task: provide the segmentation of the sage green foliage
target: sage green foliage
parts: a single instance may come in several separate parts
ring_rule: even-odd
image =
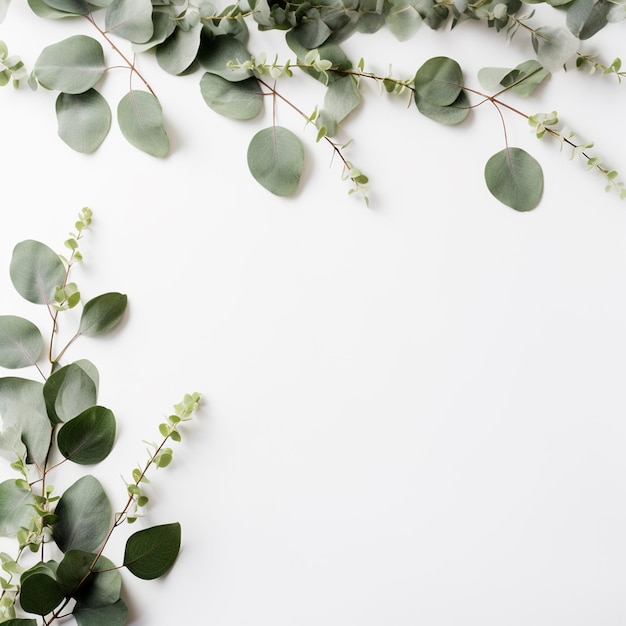
[[[157,158],[169,154],[170,144],[159,100],[133,59],[137,55],[153,51],[160,67],[172,76],[201,72],[199,93],[210,109],[231,119],[250,120],[260,115],[267,101],[292,108],[316,129],[315,140],[328,145],[341,162],[344,176],[366,200],[370,180],[343,154],[348,143],[337,139],[350,115],[362,105],[362,81],[375,80],[392,96],[411,91],[418,113],[434,122],[450,126],[462,124],[479,104],[490,101],[501,112],[499,123],[505,124],[503,111],[532,118],[501,100],[506,91],[529,98],[548,76],[572,65],[622,77],[620,58],[607,63],[583,51],[583,44],[606,26],[626,19],[625,3],[614,0],[489,0],[471,3],[442,0],[329,0],[319,3],[266,0],[240,0],[223,7],[215,0],[28,0],[31,10],[42,19],[88,20],[94,26],[93,37],[79,33],[42,49],[29,81],[60,92],[56,105],[59,137],[74,150],[87,153],[95,151],[109,132],[112,108],[99,90],[106,68],[125,66],[131,75],[131,90],[117,98],[117,123],[124,137],[135,147]],[[365,71],[364,61],[348,58],[341,44],[355,33],[372,34],[386,27],[400,42],[415,38],[424,25],[437,31],[469,26],[495,29],[506,43],[514,37],[527,37],[518,47],[523,56],[514,68],[484,67],[477,78],[487,93],[475,89],[457,61],[444,56],[416,60],[416,73],[411,77],[379,76]],[[300,138],[277,124],[271,133],[255,130],[247,152],[247,164],[254,178],[269,191],[280,196],[297,194],[305,162],[296,146]],[[531,163],[511,146],[503,145],[504,151],[487,160],[487,187],[500,201],[523,212],[540,202],[540,169],[519,164]],[[309,107],[313,112],[285,97],[278,89],[278,81],[292,77],[295,70],[303,71],[326,87],[322,104]],[[282,31],[294,58],[281,60],[249,49],[249,30]],[[26,76],[22,63],[0,41],[0,85]],[[599,165],[598,157],[581,149],[577,154],[608,180],[607,189],[624,190],[615,170]],[[536,24],[534,8],[538,3],[554,9],[562,23]],[[551,125],[547,134],[563,141],[560,129]],[[9,0],[0,0],[0,22],[6,15]],[[114,64],[107,61],[103,45],[118,57]],[[268,137],[276,138],[273,151],[268,151]],[[502,165],[505,169],[496,176],[493,169]],[[570,137],[564,141],[580,148]],[[69,302],[73,294],[67,293],[64,302]]]
[[[121,568],[146,581],[161,576],[173,566],[181,545],[181,527],[177,522],[144,528],[128,536],[121,565],[117,565],[103,553],[112,534],[122,524],[136,521],[149,500],[145,490],[148,470],[169,466],[174,454],[168,443],[181,441],[180,426],[191,418],[200,401],[199,393],[185,395],[165,422],[159,425],[160,442],[149,444],[147,463],[131,471],[132,478],[122,489],[122,505],[115,510],[99,480],[91,473],[84,474],[58,495],[50,481],[68,461],[89,468],[107,459],[116,442],[117,420],[112,410],[98,404],[99,372],[93,363],[83,358],[65,363],[65,356],[81,336],[98,337],[109,336],[122,324],[127,307],[127,295],[115,292],[101,294],[84,301],[77,284],[69,280],[76,264],[82,260],[80,242],[92,222],[92,211],[84,207],[64,244],[70,255],[60,255],[41,242],[29,240],[18,243],[13,250],[9,274],[17,293],[30,302],[47,308],[51,321],[48,340],[44,342],[44,332],[28,319],[8,314],[0,314],[0,366],[12,370],[31,367],[39,380],[14,376],[0,377],[0,454],[9,464],[15,476],[0,483],[0,536],[15,539],[16,554],[0,553],[0,624],[12,626],[47,626],[71,614],[80,626],[122,626],[128,622],[128,608],[122,596]],[[76,330],[64,346],[58,348],[59,328],[67,310],[81,308]],[[56,10],[66,5],[59,1],[49,7]],[[46,361],[50,372],[44,372]]]

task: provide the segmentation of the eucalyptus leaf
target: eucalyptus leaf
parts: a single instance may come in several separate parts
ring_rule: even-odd
[[[157,61],[160,67],[170,74],[177,75],[182,73],[190,67],[196,59],[200,45],[200,37],[202,30],[202,23],[199,23],[189,30],[185,31],[179,28],[175,29],[172,35],[161,44],[157,46],[156,55]]]
[[[56,288],[62,285],[65,279],[65,268],[59,256],[50,248],[44,244],[33,240],[26,240],[16,245],[13,251],[10,266],[10,277],[14,287],[21,296],[32,303],[41,304],[47,304],[53,301]]]
[[[251,70],[244,68],[237,68],[229,67],[229,62],[237,64],[242,64],[251,59],[251,56],[246,47],[240,40],[234,37],[224,35],[220,35],[211,40],[207,44],[202,46],[198,59],[203,68],[214,74],[232,82],[236,82],[248,79],[252,76]]]
[[[60,429],[57,436],[57,443],[59,450],[64,457],[77,464],[88,465],[98,463],[108,456],[112,449],[115,441],[116,427],[116,420],[111,410],[101,406],[94,406],[84,410],[81,414],[67,422]]]
[[[313,8],[307,12],[306,18],[298,23],[293,29],[292,34],[300,43],[304,48],[313,49],[317,48],[326,42],[328,38],[332,35],[332,31],[322,19],[320,13],[319,9]]]
[[[456,101],[450,105],[444,106],[436,105],[422,98],[415,91],[415,100],[417,108],[422,114],[439,123],[447,125],[455,125],[461,123],[467,118],[471,110],[469,99],[465,91],[461,91]]]
[[[76,621],[78,626],[126,626],[128,617],[128,607],[122,599],[111,605],[94,609],[83,605],[81,603],[77,603],[73,610],[72,614]]]
[[[93,87],[103,75],[106,69],[103,50],[101,44],[93,38],[83,35],[75,35],[57,43],[49,45],[43,49],[35,63],[33,70],[38,82],[44,87],[71,94],[81,93]]]
[[[77,94],[60,93],[56,101],[56,111],[58,126],[58,133],[61,139],[70,147],[80,153],[92,153],[98,148],[108,133],[111,125],[111,111],[107,102],[97,90],[90,89],[83,93]]]
[[[607,25],[610,11],[617,4],[613,2],[605,0],[575,0],[568,6],[567,13],[566,24],[569,30],[581,40],[589,39]]]
[[[288,129],[279,126],[275,126],[256,132],[249,145],[247,155],[248,166],[254,178],[264,187],[277,196],[290,196],[295,194],[298,188],[304,164],[304,150],[301,142],[297,136]]]
[[[31,491],[20,487],[16,484],[15,480],[11,479],[0,483],[0,537],[15,537],[17,532],[23,527],[30,528],[35,514],[34,509],[30,506],[34,504],[34,497]]]
[[[55,9],[44,2],[44,0],[28,0],[28,4],[32,11],[39,17],[46,19],[62,19],[70,17],[75,17],[75,13],[69,13]]]
[[[127,0],[113,0],[107,7],[105,15],[105,27],[107,31],[132,42],[143,43],[149,40],[153,34],[152,11],[153,9],[151,0],[133,0],[130,2]]]
[[[151,49],[164,42],[176,29],[176,22],[170,18],[169,13],[163,12],[156,12],[152,14],[153,30],[153,34],[149,40],[140,44],[138,43],[133,43],[133,51],[137,53]]]
[[[175,561],[180,548],[181,536],[181,528],[179,522],[152,527],[135,533],[128,538],[125,548],[124,559],[124,566],[138,578],[146,580],[158,578],[167,572]]]
[[[11,369],[16,369],[35,364],[42,353],[44,342],[40,331],[37,326],[25,318],[9,315],[1,315],[0,320],[0,366]]]
[[[89,11],[89,6],[86,0],[44,0],[47,5],[54,9],[76,15],[86,15]]]
[[[246,120],[256,117],[263,108],[263,95],[257,79],[253,77],[239,82],[231,82],[219,76],[206,71],[200,80],[200,90],[206,104],[216,112],[232,119]]]
[[[64,598],[64,594],[59,585],[52,575],[46,568],[35,566],[37,571],[31,572],[24,572],[21,577],[20,604],[23,610],[27,612],[42,616],[46,615],[52,611],[61,603]]]
[[[391,0],[390,5],[389,12],[385,20],[385,24],[398,40],[403,42],[408,40],[415,35],[422,22],[422,18],[415,7],[415,3],[408,0]]]
[[[121,321],[127,306],[127,295],[115,292],[109,292],[96,297],[88,301],[84,306],[80,320],[78,332],[83,335],[91,337],[97,337],[111,332]]]
[[[17,618],[13,618],[15,619],[10,619],[2,622],[2,626],[37,626],[37,621],[33,619]]]
[[[59,519],[53,527],[53,539],[61,551],[77,550],[92,552],[97,550],[106,536],[111,524],[112,510],[106,494],[97,479],[89,474],[80,478],[66,490],[58,502],[55,511]]]
[[[156,157],[165,157],[169,151],[169,140],[163,122],[163,115],[161,106],[157,98],[149,92],[137,90],[132,90],[123,97],[118,106],[117,113],[119,126],[125,138],[133,145],[144,152]]]
[[[502,203],[518,211],[528,211],[534,209],[539,202],[543,189],[543,173],[538,162],[524,150],[514,147],[509,147],[493,155],[488,161],[485,167],[485,178],[489,191]]]
[[[543,26],[534,30],[532,37],[532,43],[539,61],[545,69],[551,72],[556,72],[562,69],[565,63],[578,51],[579,45],[579,39],[564,27]]]
[[[327,133],[330,137],[336,134],[340,123],[353,111],[358,107],[361,101],[361,96],[358,88],[358,84],[354,77],[347,75],[335,81],[329,85],[326,91],[323,107],[320,113],[320,123],[327,127]]]
[[[49,376],[43,387],[43,394],[49,419],[52,424],[56,424],[70,420],[97,403],[97,383],[85,369],[78,364],[72,363],[58,369]]]
[[[437,106],[447,106],[453,104],[458,98],[463,86],[463,75],[460,65],[451,58],[440,56],[427,60],[418,70],[414,79],[415,95],[421,100]]]

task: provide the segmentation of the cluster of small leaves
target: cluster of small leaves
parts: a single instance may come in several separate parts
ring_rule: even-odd
[[[0,40],[0,86],[6,86],[11,80],[14,87],[18,87],[21,80],[30,78],[28,72],[20,57],[16,55],[9,55],[8,47],[4,42]]]
[[[284,197],[296,194],[300,186],[305,157],[301,140],[289,129],[277,123],[275,103],[280,100],[317,127],[317,141],[324,139],[343,163],[343,174],[367,200],[367,177],[344,156],[346,142],[332,140],[340,131],[344,122],[361,103],[360,78],[376,79],[390,95],[412,90],[418,111],[442,124],[460,124],[469,114],[470,103],[458,69],[453,84],[447,90],[428,73],[445,57],[427,61],[412,80],[381,77],[365,72],[361,61],[356,65],[345,53],[340,44],[354,33],[374,33],[385,27],[403,42],[414,36],[422,24],[434,29],[453,28],[464,22],[478,22],[505,34],[507,41],[521,31],[527,33],[536,58],[498,75],[500,68],[489,68],[482,78],[526,96],[551,72],[561,71],[578,54],[576,63],[621,76],[619,59],[606,66],[579,51],[581,44],[610,23],[626,18],[625,2],[601,0],[485,0],[472,3],[462,0],[326,0],[321,4],[302,0],[241,0],[222,9],[210,0],[28,0],[32,12],[45,19],[86,18],[98,32],[98,39],[79,34],[44,48],[34,66],[33,76],[40,85],[59,92],[56,103],[59,136],[71,147],[82,152],[93,152],[108,134],[112,118],[111,108],[98,89],[107,67],[102,41],[111,46],[130,72],[146,89],[132,87],[117,104],[117,119],[121,131],[131,144],[154,156],[166,156],[170,147],[159,100],[130,57],[152,50],[161,68],[173,75],[186,75],[201,70],[200,93],[207,105],[217,113],[239,121],[258,117],[268,96],[272,100],[273,124],[255,133],[247,149],[247,163],[253,177],[270,192]],[[327,87],[323,103],[311,116],[280,94],[275,82],[292,76],[296,67]],[[281,30],[296,59],[279,63],[276,55],[270,64],[264,55],[253,56],[247,47],[250,24],[260,31]],[[504,163],[510,174],[532,166],[526,155],[505,147],[503,154],[490,163],[489,173]],[[542,3],[556,8],[565,17],[563,26],[533,25],[534,5]],[[520,178],[534,189],[522,210],[532,209],[541,194],[537,179]],[[127,40],[134,55],[125,54],[111,37]],[[492,193],[502,185],[487,183]],[[9,0],[1,0],[0,7],[6,10]]]
[[[579,54],[576,59],[576,67],[579,69],[587,70],[589,74],[593,74],[599,72],[604,75],[615,75],[619,83],[626,76],[626,72],[621,70],[622,66],[622,62],[620,58],[616,58],[608,65],[603,64],[592,55],[587,55]]]
[[[43,380],[12,376],[0,377],[0,455],[7,460],[16,477],[0,482],[0,536],[15,539],[17,555],[0,554],[0,622],[9,626],[37,626],[39,617],[46,626],[71,614],[79,626],[124,626],[129,612],[121,596],[121,566],[143,579],[158,578],[172,567],[179,551],[182,530],[177,522],[139,530],[127,539],[120,567],[102,554],[112,533],[136,499],[130,496],[125,507],[116,516],[98,478],[86,473],[58,495],[49,480],[67,461],[84,467],[98,464],[110,454],[116,439],[116,418],[110,409],[98,404],[99,373],[94,364],[84,358],[64,364],[60,359],[79,336],[98,337],[108,334],[122,322],[127,306],[126,295],[115,292],[104,293],[83,303],[75,335],[55,354],[54,342],[59,333],[60,314],[80,305],[80,290],[69,280],[72,266],[82,259],[78,244],[92,220],[92,212],[86,208],[81,211],[65,247],[72,252],[66,259],[41,242],[28,240],[16,244],[11,258],[10,277],[15,290],[27,301],[47,307],[52,322],[47,357],[50,373],[43,373],[45,338],[37,325],[23,317],[0,314],[0,366],[11,370],[33,366]],[[150,465],[165,466],[165,441],[181,439],[177,428],[198,406],[201,396],[192,393],[175,406],[170,428],[158,450],[143,471],[142,481]]]

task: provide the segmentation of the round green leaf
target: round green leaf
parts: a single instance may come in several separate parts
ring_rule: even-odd
[[[260,184],[271,192],[279,196],[291,196],[297,192],[304,164],[304,150],[302,144],[296,135],[288,129],[278,126],[274,126],[260,131],[253,137],[249,145],[247,155],[248,166],[253,176]]]
[[[540,164],[532,156],[522,149],[513,147],[504,149],[491,157],[486,164],[484,174],[488,189],[499,201],[512,208],[519,211],[528,211],[535,208],[539,202],[543,189],[543,175]]]
[[[32,519],[34,515],[34,510],[30,505],[34,504],[34,498],[32,492],[17,486],[15,480],[11,479],[0,483],[0,536],[5,537],[15,537],[21,527],[30,527]]]
[[[415,92],[421,100],[425,100],[432,104],[440,106],[446,106],[455,102],[461,92],[463,85],[463,75],[460,65],[451,58],[440,56],[427,60],[418,70],[414,79]]]
[[[0,366],[11,369],[22,368],[36,363],[43,349],[43,338],[37,326],[28,320],[20,317],[9,315],[0,316]]]
[[[47,568],[38,565],[30,571],[24,572],[21,577],[20,602],[22,609],[27,612],[43,616],[49,613],[57,607],[64,598],[64,594],[59,585]]]
[[[173,523],[153,527],[139,531],[129,537],[125,547],[124,564],[133,574],[139,578],[147,580],[158,578],[167,572],[173,564],[179,552],[181,539],[181,528],[179,523]]]
[[[132,90],[121,99],[117,110],[118,124],[125,138],[133,145],[144,152],[156,157],[165,157],[169,151],[169,140],[163,122],[162,108],[157,98],[149,92]]]
[[[78,464],[87,465],[98,463],[108,456],[114,445],[116,429],[116,423],[114,415],[109,409],[101,406],[94,406],[84,410],[81,414],[67,422],[60,429],[57,436],[57,443],[59,450],[64,457]]]
[[[120,323],[127,306],[127,295],[115,292],[110,292],[96,297],[88,301],[85,305],[83,309],[79,325],[79,333],[86,336],[94,337],[103,335],[111,331]]]
[[[111,112],[108,104],[98,91],[90,89],[84,93],[74,94],[60,93],[56,101],[56,111],[58,126],[58,133],[61,139],[70,147],[80,153],[92,153],[99,147],[109,131],[111,122]]]
[[[153,33],[152,12],[152,4],[151,0],[114,0],[108,5],[105,16],[105,25],[106,31],[133,42],[142,43],[147,41],[151,38]]]
[[[419,112],[433,120],[442,124],[449,125],[455,125],[464,121],[468,116],[471,109],[469,99],[465,91],[461,91],[456,101],[450,105],[444,106],[440,106],[423,99],[415,91],[415,101]]]
[[[188,30],[177,28],[169,38],[163,43],[157,47],[156,55],[157,61],[164,70],[171,74],[177,75],[182,73],[195,61],[200,44],[200,37],[202,30],[202,23],[198,22],[194,27]]]
[[[10,267],[10,278],[15,288],[22,297],[31,302],[38,304],[46,304],[53,301],[56,288],[62,285],[65,279],[65,268],[59,256],[50,248],[44,244],[31,240],[26,240],[16,245],[13,251]]]
[[[70,420],[74,418],[88,408],[94,406],[97,401],[97,382],[93,379],[92,375],[77,363],[71,363],[57,370],[45,381],[43,391],[47,414],[51,423],[56,424]]]
[[[578,50],[580,43],[579,39],[564,27],[542,26],[534,30],[531,40],[539,61],[544,68],[551,72],[556,72],[561,70],[563,66]]]
[[[71,550],[79,550],[89,552],[96,551],[104,539],[109,529],[111,522],[112,510],[106,494],[97,479],[89,475],[80,478],[64,492],[55,509],[59,521],[53,525],[53,538],[59,548],[64,552]]]
[[[72,614],[79,626],[126,626],[128,617],[128,607],[122,599],[111,605],[95,609],[87,607],[78,602],[75,607]]]
[[[238,64],[242,64],[249,60],[251,56],[244,44],[238,39],[232,36],[220,35],[208,41],[202,48],[198,56],[198,59],[203,67],[210,72],[230,81],[235,82],[244,80],[252,76],[251,70],[243,68],[232,68],[228,67],[229,60]]]
[[[35,63],[34,72],[37,79],[44,87],[72,94],[82,93],[95,85],[103,75],[106,68],[101,44],[93,38],[83,35],[76,35],[44,48]]]
[[[218,113],[232,119],[248,120],[253,118],[263,109],[263,96],[257,79],[253,77],[239,82],[231,82],[207,71],[202,77],[200,83],[201,93],[207,105]]]

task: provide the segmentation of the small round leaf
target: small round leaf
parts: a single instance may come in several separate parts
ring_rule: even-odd
[[[58,126],[58,133],[61,139],[70,147],[79,153],[92,153],[99,147],[109,131],[111,122],[111,112],[108,104],[98,91],[90,89],[84,93],[74,94],[60,93],[56,101],[56,111]]]
[[[98,463],[108,456],[114,445],[116,429],[116,423],[114,415],[109,409],[101,406],[93,406],[84,411],[79,415],[64,424],[59,431],[57,437],[57,442],[59,450],[64,457],[78,464],[87,465]]]
[[[43,349],[43,338],[37,326],[28,320],[20,317],[9,315],[2,315],[0,319],[0,366],[11,369],[22,368],[36,363]]]
[[[110,292],[96,297],[88,301],[85,305],[83,309],[79,325],[79,333],[86,336],[94,337],[103,335],[114,329],[120,322],[123,316],[127,306],[127,295],[115,292]]]
[[[415,92],[421,98],[435,105],[442,106],[450,105],[456,101],[463,87],[463,75],[460,65],[451,58],[440,56],[427,60],[418,70],[414,79]]]
[[[117,113],[118,123],[124,137],[133,145],[144,152],[156,157],[165,157],[169,151],[169,140],[163,122],[163,115],[161,106],[157,98],[149,92],[137,90],[132,90],[123,97],[118,106]]]
[[[125,546],[124,565],[137,577],[146,580],[158,578],[167,572],[173,564],[179,552],[181,539],[181,528],[179,523],[173,523],[153,527],[139,531],[130,536]]]

